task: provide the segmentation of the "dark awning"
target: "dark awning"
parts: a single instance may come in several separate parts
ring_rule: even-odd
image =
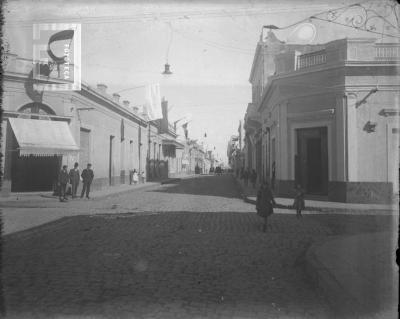
[[[171,139],[163,139],[162,142],[163,145],[170,145],[174,146],[179,149],[183,149],[184,147],[184,145],[180,143],[175,140]]]

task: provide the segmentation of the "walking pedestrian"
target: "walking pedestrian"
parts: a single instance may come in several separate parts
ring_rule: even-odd
[[[138,183],[139,177],[137,172],[135,168],[133,171],[133,177],[132,177],[134,185],[136,185]]]
[[[296,210],[296,217],[298,218],[302,218],[301,211],[305,209],[304,191],[300,185],[298,184],[297,183],[295,190],[295,194],[294,203],[293,205]]]
[[[145,183],[145,173],[143,170],[140,176],[141,183]]]
[[[257,173],[253,168],[252,171],[250,175],[250,180],[252,184],[253,188],[256,188],[257,174]]]
[[[77,187],[78,189],[80,178],[79,165],[77,162],[74,164],[74,168],[72,168],[69,172],[69,178],[71,185],[72,189],[71,192],[72,198],[76,198],[77,196]]]
[[[264,182],[261,186],[257,194],[256,207],[257,213],[260,217],[264,218],[263,231],[264,232],[266,232],[267,226],[267,220],[269,216],[273,214],[273,206],[276,205],[272,191],[268,183]]]
[[[83,170],[81,175],[83,183],[83,186],[81,194],[81,197],[82,199],[86,191],[86,198],[89,199],[90,187],[94,177],[94,173],[92,169],[91,168],[92,165],[89,163],[88,165],[87,163],[87,168]]]
[[[66,188],[69,181],[69,175],[67,169],[67,165],[63,165],[62,169],[59,174],[58,183],[60,187],[59,196],[60,203],[61,202],[67,201],[66,192]]]

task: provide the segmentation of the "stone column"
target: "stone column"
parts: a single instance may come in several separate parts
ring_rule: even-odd
[[[358,151],[357,134],[358,136],[357,127],[357,108],[356,110],[357,95],[350,92],[347,96],[347,138],[346,136],[347,144],[347,177],[348,181],[358,181],[358,157],[357,155]]]

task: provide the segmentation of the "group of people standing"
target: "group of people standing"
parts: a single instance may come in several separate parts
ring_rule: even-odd
[[[139,183],[145,183],[145,173],[143,170],[142,173],[140,173],[134,169],[132,169],[134,170],[130,172],[130,184],[134,184],[135,185]]]
[[[63,202],[67,201],[67,185],[71,183],[71,194],[72,198],[77,198],[77,192],[80,181],[82,181],[83,185],[80,198],[83,198],[85,194],[87,199],[89,199],[90,187],[94,177],[94,173],[92,169],[92,164],[88,163],[86,168],[80,173],[79,167],[79,163],[76,162],[73,168],[68,172],[68,165],[63,165],[58,178],[59,194],[59,201]]]

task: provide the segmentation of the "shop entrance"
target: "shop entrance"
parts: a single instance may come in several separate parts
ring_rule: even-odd
[[[58,174],[61,169],[62,156],[18,156],[17,152],[13,152],[12,159],[11,184],[11,192],[24,192],[47,191],[53,191],[58,178]]]
[[[319,127],[314,128],[297,129],[297,154],[295,157],[296,163],[295,168],[296,174],[296,183],[300,184],[307,194],[324,195],[328,195],[328,156],[327,133],[327,127]]]

